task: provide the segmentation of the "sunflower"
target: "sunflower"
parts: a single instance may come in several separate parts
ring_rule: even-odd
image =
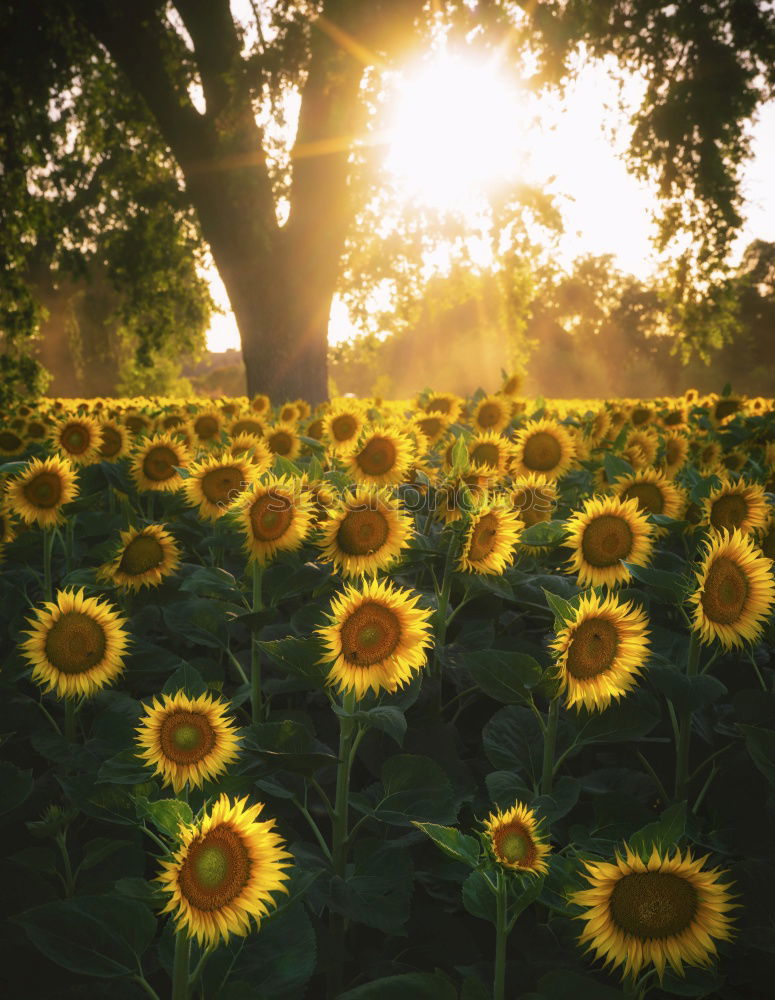
[[[550,520],[552,514],[559,504],[559,494],[556,484],[539,474],[531,474],[526,476],[520,476],[515,479],[511,496],[511,503],[518,512],[523,524],[528,527],[537,523]]]
[[[319,630],[327,653],[321,662],[331,664],[327,682],[343,693],[353,692],[358,701],[370,690],[392,692],[407,683],[421,670],[426,661],[426,649],[431,643],[429,620],[432,612],[416,607],[420,595],[395,587],[391,582],[372,580],[362,584],[360,590],[350,586],[332,602],[331,624]]]
[[[505,377],[500,390],[500,394],[510,397],[518,396],[523,386],[524,380],[524,376],[518,373],[514,373]]]
[[[324,416],[320,416],[312,419],[305,427],[304,436],[320,442],[323,438],[324,432]]]
[[[266,429],[265,436],[265,442],[271,453],[292,461],[299,455],[301,448],[301,442],[295,425],[287,423],[277,423]]]
[[[628,602],[622,603],[613,594],[603,598],[592,592],[582,596],[571,620],[565,622],[552,644],[557,663],[559,684],[567,707],[585,707],[591,711],[603,711],[614,700],[626,695],[634,686],[649,654],[647,618],[643,610]]]
[[[129,438],[126,428],[115,420],[109,419],[100,422],[101,440],[98,451],[100,460],[113,463],[124,457],[129,451]]]
[[[252,399],[250,403],[250,408],[254,413],[261,414],[267,414],[271,408],[270,399],[267,395],[261,394],[257,394]]]
[[[687,422],[687,412],[684,406],[680,406],[669,410],[663,416],[661,421],[663,426],[668,429],[673,430],[683,428]]]
[[[466,533],[459,562],[459,569],[464,572],[471,572],[486,575],[500,575],[513,562],[516,548],[523,526],[518,513],[505,500],[495,501],[485,501],[471,514],[471,522]]]
[[[654,432],[644,429],[632,431],[625,440],[623,451],[625,457],[635,469],[654,465],[659,447],[659,438]]]
[[[15,529],[8,510],[3,502],[0,500],[0,548],[12,541],[15,535]]]
[[[219,444],[221,431],[225,429],[223,415],[214,407],[199,411],[191,420],[191,427],[197,442],[201,445]]]
[[[579,917],[586,925],[579,941],[614,968],[623,966],[622,976],[636,977],[643,967],[653,963],[661,980],[667,963],[679,974],[683,976],[683,964],[707,966],[716,954],[715,940],[730,940],[731,920],[728,913],[733,907],[730,885],[721,881],[722,874],[718,869],[704,870],[705,857],[694,859],[690,851],[663,854],[654,844],[647,863],[625,844],[625,857],[616,852],[615,863],[585,861],[585,877],[592,887],[572,893],[569,901],[586,908]]]
[[[85,465],[89,464],[99,457],[99,449],[102,442],[102,432],[99,423],[91,417],[84,416],[76,418],[70,418],[58,424],[54,429],[53,436],[54,447],[76,465]]]
[[[46,459],[32,459],[19,475],[8,482],[7,491],[7,502],[10,509],[28,524],[36,523],[44,529],[63,522],[62,507],[77,497],[76,473],[67,459],[54,456]]]
[[[36,618],[27,619],[33,630],[24,633],[30,637],[21,644],[22,655],[33,665],[32,679],[48,691],[55,690],[58,698],[89,696],[115,680],[124,669],[123,657],[130,638],[125,630],[126,620],[102,600],[86,597],[82,589],[77,591],[57,591],[55,603],[45,603],[44,608],[35,610]]]
[[[364,426],[364,418],[360,407],[343,401],[332,406],[323,418],[323,434],[327,441],[331,450],[340,451],[349,447],[356,442]]]
[[[549,479],[559,479],[567,472],[573,462],[575,451],[573,440],[564,427],[555,420],[544,418],[537,421],[530,421],[516,434],[512,472],[514,476],[522,476],[538,472]]]
[[[183,484],[183,480],[177,468],[186,467],[189,461],[189,453],[187,447],[169,433],[152,436],[143,442],[134,453],[131,473],[139,491],[175,491]]]
[[[26,446],[23,435],[10,427],[0,428],[0,455],[8,457],[14,456],[23,452]]]
[[[170,860],[162,862],[164,871],[156,878],[170,898],[161,912],[172,912],[177,930],[198,941],[203,948],[213,948],[233,934],[244,937],[249,931],[252,917],[257,926],[276,904],[272,892],[286,892],[287,869],[291,858],[271,820],[260,822],[256,820],[263,808],[261,802],[247,808],[247,798],[230,800],[224,793],[203,817],[179,829],[179,846]]]
[[[228,453],[236,458],[246,458],[254,467],[255,475],[261,475],[271,467],[274,457],[263,440],[251,434],[244,433],[233,437],[228,447]]]
[[[152,422],[149,417],[135,410],[130,410],[125,413],[123,417],[123,422],[133,437],[137,437],[149,431],[152,426]]]
[[[731,421],[737,413],[741,411],[743,407],[743,399],[738,396],[718,397],[713,404],[710,411],[711,419],[718,425],[722,425]]]
[[[295,425],[300,420],[300,413],[295,403],[285,403],[279,408],[278,419],[280,423],[290,424]]]
[[[713,473],[719,466],[723,454],[721,445],[717,440],[706,438],[698,443],[697,454],[697,463],[702,473],[706,475]]]
[[[543,875],[548,872],[547,858],[550,852],[550,847],[540,832],[541,822],[533,810],[518,801],[503,813],[498,809],[492,811],[483,824],[487,849],[495,861],[503,867],[520,874]]]
[[[453,424],[460,418],[463,404],[459,397],[452,394],[432,394],[421,407],[427,414],[440,414],[447,420],[449,425]]]
[[[152,705],[147,708],[137,728],[138,755],[161,777],[164,786],[171,785],[176,795],[188,784],[200,788],[205,780],[212,781],[225,771],[227,767],[237,759],[239,746],[233,722],[226,717],[227,705],[207,694],[191,699],[181,690],[172,695],[162,695],[160,700],[154,697]]]
[[[775,603],[775,585],[772,574],[772,562],[757,547],[753,537],[736,530],[730,533],[723,530],[708,543],[700,569],[697,574],[698,588],[688,599],[693,608],[692,628],[706,644],[717,638],[724,649],[756,641],[759,637]]]
[[[472,423],[476,429],[482,432],[490,432],[499,433],[505,429],[511,421],[512,411],[511,401],[506,397],[499,397],[490,395],[483,398],[478,402],[474,410]]]
[[[258,418],[247,416],[243,416],[232,421],[229,430],[229,434],[232,439],[235,439],[242,435],[250,435],[260,439],[265,435],[266,429],[265,424]]]
[[[616,480],[612,486],[614,495],[623,501],[636,498],[640,512],[646,514],[659,514],[675,519],[680,518],[685,506],[685,493],[661,472],[652,468],[647,468]]]
[[[199,508],[199,516],[205,520],[216,521],[227,511],[253,482],[257,474],[256,468],[247,457],[229,459],[225,458],[211,457],[189,467],[189,476],[183,484],[188,503]]]
[[[235,503],[239,525],[245,536],[244,544],[250,562],[256,561],[263,566],[279,551],[293,551],[301,547],[312,527],[315,514],[313,501],[308,491],[302,489],[299,481],[287,477],[273,478],[261,483],[256,482]]]
[[[435,413],[427,414],[421,413],[415,415],[412,421],[412,426],[417,427],[427,440],[430,446],[435,445],[444,435],[450,426],[450,419],[441,413]]]
[[[472,475],[448,480],[438,487],[434,495],[433,513],[436,518],[448,524],[458,521],[465,511],[470,511],[487,498],[490,480],[488,476]]]
[[[378,486],[393,486],[402,483],[407,477],[414,458],[412,442],[402,433],[392,427],[373,427],[365,431],[354,448],[344,454],[349,473],[354,481],[360,484]]]
[[[101,567],[98,574],[100,578],[131,590],[138,590],[145,586],[156,587],[165,579],[176,571],[180,564],[180,551],[174,539],[160,524],[152,524],[139,529],[132,527],[120,533],[120,544],[118,550],[112,560]]]
[[[49,427],[43,418],[34,417],[29,420],[25,426],[25,433],[28,439],[34,441],[41,441],[49,435]],[[0,443],[0,453],[3,453],[2,448],[2,443]]]
[[[775,516],[770,515],[767,524],[761,533],[760,540],[760,544],[761,550],[766,557],[775,561]]]
[[[742,479],[734,483],[724,482],[704,500],[704,519],[712,533],[738,530],[744,533],[757,532],[764,528],[771,509],[763,488],[759,484],[746,482]]]
[[[612,427],[612,422],[609,413],[606,409],[600,409],[594,415],[587,431],[587,435],[594,444],[600,444],[609,437]]]
[[[511,443],[503,436],[494,432],[486,432],[475,436],[469,441],[468,446],[470,465],[473,472],[502,477],[505,473],[511,457],[512,451]]]
[[[687,438],[679,434],[669,434],[664,441],[664,468],[667,475],[672,476],[676,474],[685,464],[688,456],[689,446]]]
[[[573,550],[568,570],[576,572],[580,586],[612,586],[630,581],[630,571],[622,563],[626,561],[639,566],[647,565],[651,558],[654,534],[652,526],[639,510],[637,498],[624,501],[612,496],[606,497],[597,496],[585,502],[584,507],[572,515],[565,524],[570,536],[565,544]]]
[[[398,503],[385,491],[367,487],[357,487],[355,494],[340,502],[338,509],[328,512],[328,519],[321,524],[323,558],[334,565],[345,576],[356,576],[364,574],[374,574],[390,565],[408,544],[413,532],[411,518],[401,510]]]

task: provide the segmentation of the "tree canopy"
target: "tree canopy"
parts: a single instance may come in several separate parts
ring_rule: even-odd
[[[133,327],[141,351],[191,335],[204,321],[207,297],[198,285],[193,262],[205,241],[224,282],[240,329],[249,392],[266,391],[278,400],[304,395],[315,403],[326,395],[327,328],[332,298],[342,278],[345,247],[357,243],[364,206],[384,180],[362,151],[382,74],[444,35],[448,46],[495,50],[534,88],[559,86],[573,74],[580,52],[644,76],[647,84],[635,118],[629,156],[632,169],[656,182],[661,199],[660,246],[673,249],[672,295],[687,332],[703,330],[708,281],[721,270],[741,220],[740,168],[749,151],[749,124],[759,104],[771,96],[775,67],[775,12],[766,0],[638,0],[528,0],[433,0],[282,0],[245,6],[236,20],[228,0],[136,0],[131,5],[99,0],[11,0],[0,16],[2,108],[0,146],[3,174],[4,354],[11,357],[38,320],[28,262],[37,255],[56,271],[101,246],[111,282],[121,295],[122,322]],[[299,108],[297,128],[284,128],[296,94]]]

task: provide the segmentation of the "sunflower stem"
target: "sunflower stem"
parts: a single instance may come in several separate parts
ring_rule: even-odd
[[[55,534],[54,527],[44,528],[43,560],[44,580],[43,582],[44,600],[50,603],[53,599],[52,568],[52,557]]]
[[[346,876],[348,841],[349,795],[350,773],[354,758],[353,749],[353,733],[355,722],[352,716],[356,706],[355,693],[351,691],[343,695],[342,708],[345,714],[339,716],[340,735],[339,740],[336,789],[332,830],[332,865],[335,875],[344,880]],[[337,914],[331,913],[330,928],[332,939],[332,961],[329,972],[329,995],[334,996],[340,992],[342,980],[341,973],[344,955],[344,943],[345,925],[344,918]]]
[[[69,742],[74,742],[76,737],[76,720],[75,703],[73,698],[65,698],[65,716],[64,735]]]
[[[680,801],[686,799],[689,774],[690,745],[692,718],[692,710],[689,708],[681,713],[678,723],[678,734],[676,750],[675,798]],[[692,632],[688,651],[686,673],[691,678],[697,674],[700,652],[700,643],[696,632]]]
[[[552,791],[555,766],[554,762],[559,720],[559,698],[555,697],[549,704],[546,727],[544,734],[542,773],[540,791],[542,795],[550,795]]]
[[[261,628],[254,622],[252,626],[251,657],[251,704],[252,720],[254,724],[260,723],[262,716],[261,665],[259,643]],[[263,567],[257,560],[252,563],[252,611],[254,615],[263,610],[262,589]]]
[[[505,994],[505,972],[507,929],[507,883],[503,872],[499,869],[497,874],[496,889],[496,941],[494,971],[493,1000],[504,1000]]]
[[[175,938],[175,944],[173,972],[172,1000],[187,1000],[189,989],[189,966],[190,944],[189,939],[184,930],[177,930]]]

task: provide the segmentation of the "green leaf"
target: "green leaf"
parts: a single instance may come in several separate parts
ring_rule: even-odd
[[[323,688],[328,674],[328,666],[322,662],[324,654],[322,645],[316,640],[288,637],[284,639],[258,642],[258,646],[274,663],[295,677],[305,682],[308,687]]]
[[[332,753],[319,749],[310,732],[301,722],[288,719],[281,722],[255,724],[245,728],[242,733],[243,748],[249,752],[246,756],[249,768],[253,769],[252,758],[257,758],[273,773],[280,770],[312,776],[320,768],[335,764],[337,759]]]
[[[169,676],[162,689],[163,694],[173,695],[179,691],[183,691],[190,697],[198,697],[207,693],[208,687],[198,670],[186,662],[181,662],[180,666]]]
[[[468,471],[470,464],[468,447],[466,442],[462,435],[458,436],[453,447],[451,456],[452,462],[451,476],[459,476]]]
[[[683,604],[692,586],[686,577],[678,573],[635,565],[624,561],[623,565],[627,568],[634,578],[648,587],[649,595],[655,597],[665,603]]]
[[[136,973],[139,959],[151,944],[156,930],[156,921],[150,910],[140,902],[115,894],[108,896],[82,896],[62,901],[50,902],[28,910],[11,919],[23,927],[32,943],[53,962],[75,973],[106,978],[120,977]]]
[[[755,765],[767,780],[771,786],[775,787],[775,731],[764,729],[756,726],[740,724],[737,725],[743,735],[748,753]]]
[[[186,643],[216,648],[223,645],[226,637],[226,618],[220,602],[205,598],[193,597],[188,599],[165,605],[162,609],[165,624],[172,633],[184,639]]]
[[[389,842],[368,838],[357,842],[354,852],[353,864],[345,880],[335,877],[330,881],[328,903],[331,909],[354,921],[382,931],[387,934],[403,935],[409,915],[412,892],[413,868],[409,852]]]
[[[565,969],[559,969],[546,974],[539,981],[538,985],[540,993],[536,994],[537,1000],[595,1000],[627,1000],[629,995],[615,988],[605,985],[595,978]]]
[[[457,991],[452,981],[440,972],[429,973],[423,972],[413,972],[375,980],[338,995],[337,1000],[457,1000]]]
[[[542,669],[534,658],[524,653],[502,650],[487,650],[457,657],[467,668],[472,678],[484,693],[497,700],[506,704],[518,703],[529,698],[531,690],[541,681]]]
[[[455,828],[429,823],[413,822],[415,826],[428,836],[444,853],[474,869],[478,866],[481,852],[480,842],[475,838],[464,834]]]
[[[687,816],[685,802],[680,802],[669,807],[661,813],[659,820],[648,824],[627,839],[630,846],[646,860],[650,854],[655,844],[661,851],[674,848],[685,833]]]
[[[193,572],[189,573],[180,585],[180,591],[193,594],[202,598],[209,598],[237,604],[241,603],[242,595],[236,580],[231,574],[219,567],[196,567]]]
[[[575,616],[573,605],[568,601],[542,587],[548,606],[554,614],[557,626],[562,627],[567,623],[573,620]]]
[[[79,870],[89,870],[102,862],[112,854],[124,847],[131,846],[132,842],[127,840],[100,837],[93,839],[86,844],[84,848],[83,858],[79,866]]]
[[[632,741],[644,737],[653,730],[660,720],[660,713],[655,700],[649,693],[641,690],[633,692],[620,702],[613,704],[603,712],[588,712],[582,709],[576,720],[578,725],[577,740],[579,744]]]
[[[281,455],[276,455],[274,460],[273,471],[278,477],[289,476],[295,479],[301,475],[301,470],[294,462]]]
[[[534,776],[541,773],[543,738],[538,722],[530,710],[522,706],[511,705],[501,709],[485,726],[482,733],[484,752],[494,768]]]
[[[33,786],[32,770],[21,770],[7,762],[1,762],[0,767],[0,788],[2,788],[2,796],[0,796],[0,815],[9,812],[21,805],[31,794]]]
[[[367,728],[376,728],[386,733],[396,742],[399,747],[403,745],[403,741],[406,733],[407,725],[404,713],[397,707],[380,705],[369,709],[357,710],[349,716],[357,721]],[[334,712],[339,716],[345,716],[349,715],[339,706],[334,704]]]
[[[462,891],[462,898],[465,909],[474,916],[496,924],[496,902],[494,877],[494,871],[474,871],[464,881]]]
[[[539,522],[524,529],[519,538],[520,544],[539,547],[560,545],[568,535],[568,530],[565,522],[557,520]]]
[[[381,796],[373,807],[374,816],[384,822],[401,826],[410,826],[413,820],[447,823],[456,822],[457,805],[451,784],[444,771],[436,762],[427,757],[417,755],[401,754],[389,758],[383,766],[381,774],[382,784]],[[356,796],[353,800],[354,805],[363,807],[365,803]]]
[[[678,668],[660,664],[654,664],[649,667],[647,675],[654,686],[670,700],[679,712],[698,710],[711,704],[727,693],[727,689],[720,680],[709,674],[697,674],[690,677]]]
[[[606,452],[602,459],[606,477],[609,483],[613,483],[618,479],[632,475],[634,471],[632,465],[622,458],[610,452]]]
[[[152,772],[151,768],[141,760],[133,749],[125,749],[103,763],[100,767],[97,774],[96,783],[101,784],[106,783],[128,785],[140,785],[151,779]]]
[[[138,801],[138,814],[140,818],[147,817],[162,833],[176,840],[181,826],[191,824],[193,820],[192,810],[188,804],[182,801],[174,799],[162,799],[151,802],[141,797]]]

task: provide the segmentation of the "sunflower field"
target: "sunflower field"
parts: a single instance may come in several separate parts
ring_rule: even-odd
[[[408,402],[339,398],[313,411],[303,400],[275,405],[267,398],[42,400],[0,413],[0,596],[4,621],[0,678],[0,822],[3,838],[0,988],[4,997],[227,1000],[634,1000],[684,997],[763,1000],[773,995],[775,867],[775,628],[775,410],[770,399],[720,395],[638,400],[527,400],[516,376],[505,377],[499,390],[465,399],[428,391]]]

